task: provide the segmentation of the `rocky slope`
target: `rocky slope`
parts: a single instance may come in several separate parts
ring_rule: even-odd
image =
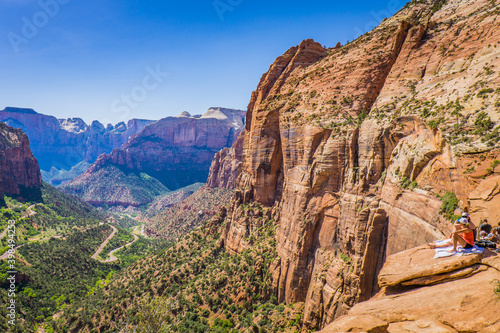
[[[26,134],[21,131],[0,123],[0,201],[3,201],[4,193],[17,199],[26,200],[39,198],[41,194],[40,189],[42,184],[40,171],[38,165],[37,159],[32,154]]]
[[[495,1],[446,1],[418,0],[407,5],[393,17],[385,20],[377,28],[345,46],[328,49],[309,39],[280,56],[263,76],[248,106],[241,171],[237,183],[237,189],[225,221],[227,228],[221,237],[227,250],[239,253],[252,246],[248,240],[259,227],[259,220],[254,211],[244,207],[256,202],[272,208],[273,216],[279,223],[276,239],[279,258],[271,267],[279,301],[305,302],[304,329],[320,329],[359,302],[367,300],[378,292],[377,276],[388,256],[441,237],[449,231],[451,225],[443,216],[441,196],[448,192],[470,211],[474,220],[497,217],[500,200],[498,188],[498,127],[500,99],[498,6]]]
[[[216,215],[220,208],[228,204],[232,196],[234,191],[226,188],[211,188],[204,186],[186,198],[181,201],[173,203],[161,211],[147,218],[147,222],[145,232],[147,235],[168,240],[175,241],[199,226],[205,221]]]
[[[146,127],[137,135],[131,138],[129,142],[119,149],[115,149],[109,154],[100,156],[94,164],[82,175],[61,187],[64,192],[78,195],[88,201],[97,205],[140,206],[151,202],[155,196],[164,193],[168,190],[175,190],[197,182],[205,182],[214,156],[220,149],[231,146],[238,136],[244,125],[245,111],[220,108],[211,108],[203,116],[192,116],[185,112],[177,117],[168,117]],[[147,195],[136,195],[131,189],[151,188],[152,181],[156,184],[154,191],[148,191]],[[129,182],[133,178],[133,187]]]
[[[198,190],[206,184],[202,183],[196,183],[186,187],[173,191],[157,197],[148,206],[146,210],[139,215],[138,219],[141,221],[147,221],[148,218],[151,218],[159,213],[172,206],[176,204],[181,202],[189,197]]]
[[[148,120],[132,119],[126,124],[122,122],[113,127],[110,123],[106,127],[96,120],[89,126],[81,118],[58,119],[52,116],[40,114],[31,109],[8,107],[0,111],[0,121],[22,130],[28,135],[33,153],[39,161],[40,167],[45,172],[47,177],[60,175],[63,170],[69,171],[74,166],[82,162],[93,163],[101,153],[110,153],[114,148],[118,148],[128,141],[129,137],[139,132],[146,126],[155,122]],[[53,185],[59,185],[61,181],[56,181]],[[44,179],[49,182],[52,178]]]

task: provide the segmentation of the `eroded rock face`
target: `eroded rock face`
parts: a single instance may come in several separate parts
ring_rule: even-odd
[[[41,176],[37,161],[30,149],[28,138],[21,130],[15,129],[0,122],[0,198],[3,202],[4,193],[19,199],[33,199],[40,195],[41,180]]]
[[[140,132],[146,126],[155,122],[150,120],[132,119],[126,124],[122,122],[114,126],[110,125],[106,128],[96,120],[89,126],[81,118],[58,119],[52,116],[40,114],[31,109],[8,107],[0,111],[0,121],[22,130],[28,135],[33,153],[39,161],[41,169],[48,172],[53,168],[60,170],[69,170],[80,162],[94,163],[99,155],[111,152],[114,148],[118,148],[128,141],[129,137]]]
[[[207,181],[207,186],[210,188],[221,188],[234,189],[236,186],[237,178],[240,171],[242,156],[244,132],[243,130],[239,135],[237,140],[234,143],[231,148],[224,148],[215,154],[211,164]]]
[[[496,216],[499,199],[497,179],[498,130],[491,130],[500,117],[495,111],[495,90],[500,84],[499,75],[492,75],[500,68],[499,53],[500,32],[496,28],[496,8],[488,1],[452,1],[439,5],[432,0],[413,2],[371,32],[344,47],[327,49],[308,39],[278,58],[262,78],[248,106],[242,165],[233,207],[228,210],[227,229],[222,238],[228,251],[241,251],[251,245],[245,242],[254,226],[252,217],[236,206],[254,202],[273,207],[280,225],[276,236],[280,267],[273,267],[273,278],[279,301],[294,302],[305,301],[304,328],[313,330],[322,327],[334,318],[345,314],[358,302],[367,300],[380,290],[376,277],[388,256],[448,235],[451,225],[442,217],[440,197],[448,191],[456,193],[462,207],[467,207],[476,221],[485,216]],[[344,272],[338,279],[328,278],[338,271]],[[468,269],[453,276],[465,276],[471,273]],[[442,328],[439,323],[431,322],[429,327]],[[331,302],[332,289],[338,293]],[[330,268],[343,265],[346,270]]]

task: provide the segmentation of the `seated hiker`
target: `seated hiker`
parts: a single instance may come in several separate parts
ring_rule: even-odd
[[[481,222],[479,229],[482,231],[485,231],[487,234],[491,232],[492,228],[492,226],[488,223],[487,219],[483,219]]]
[[[474,243],[474,238],[472,230],[468,222],[467,218],[464,217],[456,221],[453,226],[453,230],[450,236],[450,240],[441,244],[437,245],[433,243],[428,244],[430,248],[436,248],[447,247],[453,245],[451,252],[455,252],[457,250],[457,246],[460,245],[465,249],[469,249],[473,247]]]
[[[486,239],[486,238],[488,234],[486,231],[482,230],[480,231],[479,240],[483,240]]]
[[[463,212],[462,215],[462,217],[466,218],[468,221],[469,225],[472,230],[474,238],[475,241],[477,238],[477,233],[476,226],[471,220],[470,216],[467,212]]]
[[[488,234],[485,238],[485,239],[497,244],[500,244],[500,237],[499,233],[500,231],[500,227],[497,227],[492,229],[491,233]]]

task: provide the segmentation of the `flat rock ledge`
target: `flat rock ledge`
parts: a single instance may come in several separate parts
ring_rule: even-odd
[[[425,246],[421,246],[389,256],[377,280],[382,290],[369,300],[358,304],[351,308],[348,314],[337,319],[319,332],[323,333],[350,332],[391,333],[409,332],[416,333],[448,333],[465,332],[496,333],[500,332],[500,295],[494,292],[500,277],[500,255],[487,249],[483,253],[463,256],[433,259],[435,251]]]

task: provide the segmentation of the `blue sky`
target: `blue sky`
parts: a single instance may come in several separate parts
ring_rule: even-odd
[[[246,109],[251,93],[256,87],[261,76],[278,56],[304,39],[311,38],[330,48],[339,41],[344,43],[371,29],[385,17],[393,14],[405,4],[404,0],[340,1],[325,1],[197,0],[130,1],[108,0],[0,0],[0,108],[7,106],[30,107],[41,113],[50,114],[60,118],[81,117],[87,122],[96,119],[106,123],[115,123],[133,118],[157,119],[187,111],[194,114],[204,112],[210,105]]]

